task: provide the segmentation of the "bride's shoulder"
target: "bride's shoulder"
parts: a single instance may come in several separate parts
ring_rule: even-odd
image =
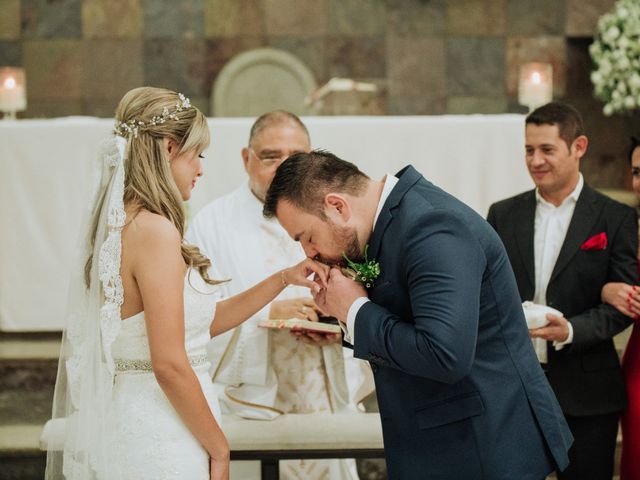
[[[180,233],[174,224],[167,218],[161,215],[150,212],[146,210],[140,210],[133,215],[130,221],[126,222],[125,232],[129,239],[135,242],[140,241],[146,243],[150,242],[155,243],[174,243],[181,244],[181,238]]]

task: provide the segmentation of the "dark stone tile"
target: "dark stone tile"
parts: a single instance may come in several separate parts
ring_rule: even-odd
[[[581,0],[566,0],[566,12],[567,16],[566,27],[566,34],[569,36],[576,36],[591,37],[595,34],[598,20],[600,16],[611,10],[616,0],[591,0],[587,1]]]
[[[565,0],[536,0],[535,2],[530,0],[508,0],[508,15],[507,19],[508,33],[517,35],[560,34],[564,33],[565,19]]]
[[[143,43],[141,39],[135,40],[113,40],[99,39],[85,41],[86,55],[86,75],[83,90],[83,98],[88,101],[111,103],[111,114],[122,96],[131,89],[143,85],[144,81],[143,60]],[[128,66],[125,68],[116,68],[124,65]]]
[[[23,66],[23,46],[22,42],[18,41],[0,41],[0,66]]]
[[[206,47],[205,56],[205,69],[204,80],[206,95],[210,95],[216,78],[224,66],[236,55],[255,48],[259,48],[267,45],[261,37],[236,37],[234,38],[219,38],[207,39],[205,43]]]
[[[380,1],[362,0],[329,0],[329,8],[328,33],[336,35],[379,35],[385,33],[386,23],[386,19],[385,2]]]
[[[505,39],[480,37],[458,38],[447,39],[447,69],[448,73],[447,86],[449,95],[460,96],[499,96],[504,95],[505,89],[504,81],[505,75]]]
[[[29,98],[28,99],[26,112],[18,112],[18,117],[25,118],[51,118],[78,115],[84,115],[85,111],[81,98],[69,100],[43,100],[37,99],[33,100]],[[112,117],[114,108],[112,108],[112,112],[110,116]]]
[[[421,96],[422,95],[436,96],[445,95],[446,73],[445,45],[444,40],[435,38],[404,38],[392,37],[387,40],[387,75],[389,86],[389,94],[393,97]]]
[[[381,78],[386,76],[386,60],[385,43],[383,37],[329,37],[327,42],[328,77],[371,78]]]
[[[81,0],[22,0],[22,34],[24,38],[51,38],[55,37],[70,38],[82,37],[81,9]]]
[[[419,96],[405,96],[397,97],[389,96],[388,101],[388,115],[436,115],[446,113],[446,98],[443,96],[431,96],[426,94]]]
[[[325,35],[327,31],[328,13],[328,0],[314,0],[310,2],[306,2],[297,0],[265,0],[266,28],[267,34],[274,36],[284,35],[285,36],[292,36],[294,35],[303,37]]]
[[[593,64],[588,49],[592,41],[591,38],[568,38],[566,42],[566,88],[567,96],[588,98],[592,96],[594,87],[590,79],[590,74],[593,68]]]
[[[507,0],[456,0],[447,2],[447,30],[449,35],[460,36],[497,36],[504,35],[506,30],[507,16]]]
[[[41,100],[80,100],[82,96],[82,87],[86,72],[83,67],[84,63],[84,49],[82,40],[68,39],[55,39],[53,40],[31,40],[24,42],[24,66],[27,73],[27,83],[28,101]]]
[[[464,115],[469,114],[501,114],[507,112],[507,101],[506,97],[454,97],[456,96],[447,98],[447,113],[452,114],[460,114]]]
[[[326,43],[324,37],[303,38],[299,37],[275,37],[270,39],[269,46],[286,51],[294,55],[307,65],[313,73],[316,80],[319,84],[328,79],[327,74],[327,52]]]
[[[185,38],[190,39],[203,37],[204,33],[204,15],[203,2],[200,0],[143,0],[144,22],[144,36],[147,38]]]
[[[21,15],[20,0],[2,0],[0,3],[0,9],[2,13],[0,16],[0,40],[12,40],[20,38],[21,30]]]
[[[557,36],[540,36],[536,37],[508,37],[506,46],[507,92],[509,96],[517,97],[518,91],[519,68],[522,64],[530,62],[541,62],[550,63],[553,68],[553,94],[555,98],[563,96],[565,91],[566,81],[566,73],[567,53],[565,37]]]
[[[446,0],[432,0],[428,1],[420,0],[387,0],[387,33],[397,36],[438,36],[444,34],[446,27]]]
[[[261,35],[265,33],[265,14],[262,0],[208,0],[204,3],[205,37],[225,37],[242,35],[253,36]]]
[[[143,15],[142,0],[84,0],[82,6],[82,14],[84,35],[88,38],[135,38],[142,36],[143,24]]]
[[[208,95],[208,85],[206,85],[206,75],[207,69],[205,64],[206,54],[205,40],[183,40],[156,39],[145,41],[144,46],[145,84],[166,88],[180,92],[187,96]]]

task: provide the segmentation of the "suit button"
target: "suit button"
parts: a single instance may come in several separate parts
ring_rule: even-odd
[[[372,363],[371,364],[371,368],[374,373],[377,372],[378,366],[376,364]]]

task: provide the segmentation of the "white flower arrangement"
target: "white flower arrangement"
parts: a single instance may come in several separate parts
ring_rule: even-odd
[[[598,32],[589,49],[591,56],[596,68],[591,74],[591,80],[595,88],[595,97],[606,102],[603,109],[604,115],[611,116],[614,112],[623,113],[630,112],[640,107],[640,0],[618,0],[612,11],[602,16],[598,22]]]

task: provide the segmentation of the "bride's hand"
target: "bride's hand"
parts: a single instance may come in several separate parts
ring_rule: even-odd
[[[210,480],[229,480],[229,461],[217,461],[210,457]]]
[[[317,294],[321,289],[326,287],[328,275],[330,268],[326,265],[307,258],[296,265],[282,271],[282,280],[286,283],[310,288],[312,292]],[[311,274],[315,274],[313,281],[308,278]]]

